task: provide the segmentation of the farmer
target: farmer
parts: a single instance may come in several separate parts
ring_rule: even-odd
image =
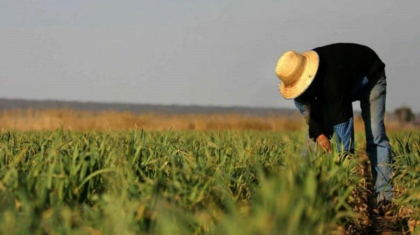
[[[376,195],[378,210],[382,213],[381,209],[389,208],[390,202],[393,197],[392,186],[390,182],[391,172],[390,164],[392,159],[390,145],[386,134],[384,122],[386,91],[385,65],[374,51],[366,46],[349,43],[337,43],[316,48],[301,54],[294,51],[288,51],[283,54],[278,61],[275,72],[282,82],[279,86],[280,92],[285,99],[294,99],[295,104],[309,125],[309,137],[326,151],[331,152],[330,140],[334,132],[338,146],[338,151],[354,153],[354,135],[352,101],[359,100],[362,112],[362,117],[365,125],[366,139],[367,144],[366,151],[371,162],[373,178],[375,183],[374,188]]]

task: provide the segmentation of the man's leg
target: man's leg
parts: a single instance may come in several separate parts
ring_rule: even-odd
[[[384,122],[386,94],[386,79],[385,74],[374,86],[367,90],[361,98],[360,103],[362,111],[362,115],[365,125],[367,147],[366,148],[367,153],[371,162],[372,171],[374,182],[375,182],[374,189],[376,193],[378,202],[384,200],[391,200],[393,197],[391,181],[392,170],[390,166],[392,160],[391,151],[388,138],[386,134]]]

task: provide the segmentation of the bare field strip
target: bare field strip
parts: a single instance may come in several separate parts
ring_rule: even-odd
[[[138,115],[128,112],[122,112],[106,111],[100,112],[82,111],[66,109],[36,110],[27,109],[29,110],[11,110],[0,113],[0,129],[9,130],[33,131],[46,130],[55,130],[60,129],[78,131],[85,131],[122,130],[143,129],[148,131],[177,130],[196,130],[200,131],[223,130],[247,130],[270,131],[289,131],[304,130],[306,127],[302,117],[298,114],[287,116],[277,116],[273,115],[261,116],[244,115],[236,113],[220,114],[194,114],[174,115],[159,113],[146,113]],[[393,131],[397,130],[418,129],[411,126],[402,126],[397,123],[386,121],[387,129]],[[355,117],[355,127],[356,131],[362,131],[364,127],[360,117]]]

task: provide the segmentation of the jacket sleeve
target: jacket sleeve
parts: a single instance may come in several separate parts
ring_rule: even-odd
[[[312,140],[316,141],[316,138],[322,134],[324,134],[323,131],[322,127],[320,124],[314,117],[315,112],[311,112],[311,106],[308,102],[307,104],[301,103],[295,100],[294,101],[296,106],[304,118],[309,127],[309,136]]]

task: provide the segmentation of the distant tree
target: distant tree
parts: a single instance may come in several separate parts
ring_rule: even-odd
[[[410,107],[402,106],[402,107],[395,109],[394,114],[398,120],[401,124],[412,123],[415,121],[415,116]]]

